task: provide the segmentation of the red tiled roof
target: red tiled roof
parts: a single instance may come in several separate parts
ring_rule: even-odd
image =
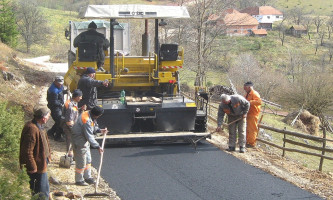
[[[249,7],[242,10],[241,9],[241,13],[247,13],[251,15],[282,15],[284,14],[280,11],[270,6],[262,6],[260,7]]]
[[[213,14],[208,17],[208,21],[224,20],[223,21],[223,23],[230,26],[231,25],[259,25],[258,21],[253,17],[246,13],[241,13],[238,11],[234,9],[228,9],[224,11],[219,15],[215,14]]]
[[[267,35],[267,31],[264,29],[258,29],[256,30],[252,30],[252,32],[256,35]]]
[[[259,14],[262,15],[282,15],[284,14],[280,11],[270,6],[263,6],[259,7]]]
[[[227,25],[259,25],[259,22],[253,17],[246,13],[230,13],[232,14],[227,14],[224,18],[224,23]]]

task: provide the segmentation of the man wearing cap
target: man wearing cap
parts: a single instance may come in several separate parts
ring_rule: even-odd
[[[250,108],[248,113],[247,116],[246,141],[246,145],[248,148],[255,147],[256,143],[256,140],[258,132],[258,120],[260,112],[262,101],[258,92],[253,89],[253,83],[250,81],[244,84],[244,89],[246,93],[244,96],[250,103]]]
[[[246,137],[245,133],[246,121],[246,116],[249,110],[250,105],[248,101],[243,97],[239,95],[230,95],[222,94],[221,97],[222,102],[219,106],[218,113],[218,125],[216,129],[217,132],[221,131],[221,126],[223,123],[224,115],[226,114],[228,115],[229,133],[229,146],[228,151],[235,151],[236,143],[237,129],[238,131],[238,136],[239,152],[244,154],[245,150],[245,143]]]
[[[48,107],[51,111],[51,116],[55,123],[52,127],[48,132],[49,136],[54,138],[54,140],[61,142],[65,140],[62,137],[63,131],[61,125],[62,110],[64,102],[64,86],[63,88],[64,78],[61,76],[56,76],[54,81],[49,88],[47,92],[47,99],[48,103],[47,105]]]
[[[101,154],[103,150],[99,144],[95,139],[94,134],[100,132],[103,134],[107,134],[107,129],[100,129],[96,121],[104,112],[104,109],[96,105],[91,111],[84,111],[79,117],[77,121],[74,125],[72,129],[72,140],[75,162],[76,167],[75,170],[75,184],[81,186],[86,186],[89,184],[94,184],[95,182],[91,175],[91,162],[92,160],[90,151],[90,147],[98,149]]]
[[[66,152],[70,152],[68,154],[69,157],[73,157],[72,147],[71,149],[70,147],[71,141],[72,129],[78,118],[79,112],[86,110],[86,106],[81,106],[83,107],[78,108],[78,103],[82,98],[82,91],[78,89],[75,89],[72,94],[72,98],[67,100],[64,105],[63,114],[64,119],[63,128],[66,138]]]
[[[44,128],[44,124],[49,120],[50,114],[50,110],[45,106],[36,106],[34,109],[34,117],[31,121],[27,122],[23,128],[21,135],[19,160],[21,169],[25,167],[30,179],[30,188],[32,191],[32,195],[38,194],[40,199],[49,199],[49,184],[47,172],[47,165],[50,161],[51,157],[51,152],[47,135]]]
[[[95,74],[96,72],[94,68],[90,67],[88,67],[85,72],[80,79],[78,83],[78,89],[80,89],[81,90],[83,94],[82,99],[79,103],[79,107],[81,107],[86,104],[88,110],[90,110],[97,105],[97,87],[102,87],[100,86],[108,87],[108,82],[106,79],[105,81],[95,80]]]
[[[97,25],[92,21],[88,26],[88,30],[79,34],[74,40],[74,47],[79,47],[79,44],[82,42],[96,44],[97,46],[98,51],[96,52],[97,56],[97,64],[98,68],[100,71],[104,71],[103,67],[104,65],[105,56],[104,51],[107,50],[110,45],[109,41],[108,41],[104,35],[104,34],[97,32]]]

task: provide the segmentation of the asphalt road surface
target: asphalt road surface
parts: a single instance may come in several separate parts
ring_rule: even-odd
[[[101,175],[117,193],[120,198],[124,200],[230,200],[234,199],[239,200],[244,200],[301,199],[322,199],[317,196],[269,174],[252,166],[246,164],[240,160],[208,143],[198,144],[197,152],[192,146],[187,144],[159,145],[143,145],[120,147],[106,147],[105,150],[102,170]],[[93,162],[94,167],[98,167],[100,158],[96,150],[92,150]]]

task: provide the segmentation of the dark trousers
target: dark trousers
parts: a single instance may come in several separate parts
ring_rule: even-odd
[[[47,132],[54,136],[55,139],[60,139],[63,133],[63,128],[62,130],[61,124],[62,110],[60,108],[56,108],[51,110],[51,116],[55,123],[54,124],[50,130]]]
[[[30,178],[29,184],[30,182],[30,188],[32,192],[32,195],[38,195],[38,200],[48,200],[49,198],[49,184],[48,177],[47,173],[37,173],[29,174],[28,172],[28,174]]]

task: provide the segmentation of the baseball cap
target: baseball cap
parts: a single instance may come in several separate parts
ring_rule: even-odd
[[[56,76],[55,79],[55,81],[61,84],[65,83],[64,82],[64,77],[62,76]]]

